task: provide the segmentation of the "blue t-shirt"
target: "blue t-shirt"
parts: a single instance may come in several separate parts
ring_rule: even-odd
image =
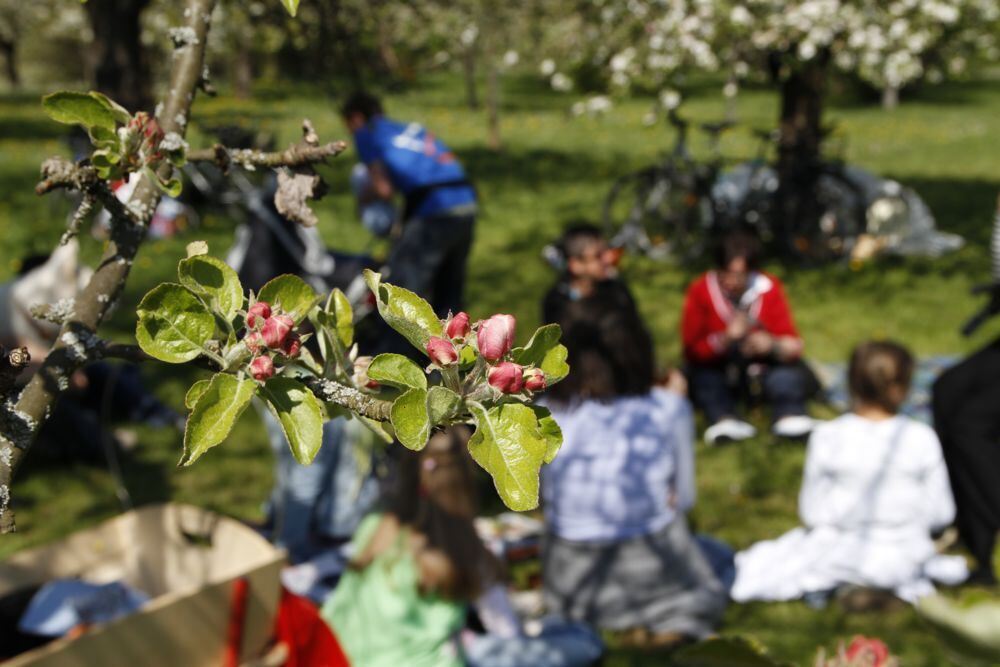
[[[393,186],[406,197],[421,187],[467,179],[464,170],[448,147],[425,128],[417,123],[403,124],[378,115],[354,134],[359,159],[366,164],[381,162],[386,168]],[[474,205],[476,201],[475,191],[468,184],[434,188],[411,214],[417,217],[428,217],[461,206]]]

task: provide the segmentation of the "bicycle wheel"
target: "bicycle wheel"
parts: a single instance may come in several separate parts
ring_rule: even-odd
[[[606,232],[612,244],[658,259],[674,258],[681,261],[689,261],[697,255],[703,243],[698,230],[698,221],[705,212],[704,202],[694,192],[691,175],[678,170],[652,167],[622,177],[615,182],[605,201],[603,216]]]

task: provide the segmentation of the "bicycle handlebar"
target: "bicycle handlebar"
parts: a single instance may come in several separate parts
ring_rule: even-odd
[[[995,315],[1000,314],[1000,283],[993,283],[975,286],[972,290],[972,294],[979,294],[988,293],[990,297],[988,302],[963,325],[960,332],[965,336],[970,336],[983,324]]]

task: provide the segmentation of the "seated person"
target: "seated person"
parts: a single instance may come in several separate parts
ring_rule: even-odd
[[[704,411],[709,424],[704,438],[710,445],[725,440],[741,440],[756,436],[756,428],[737,417],[737,398],[741,390],[759,381],[764,399],[772,408],[773,431],[777,436],[794,438],[806,436],[815,423],[806,415],[805,402],[814,378],[800,361],[803,345],[794,323],[782,285],[777,278],[759,270],[760,244],[753,236],[738,232],[724,237],[716,250],[715,267],[689,285],[682,313],[681,330],[691,396],[696,406]]]
[[[550,261],[561,273],[557,282],[548,292],[543,301],[542,313],[543,323],[557,323],[568,304],[581,298],[591,296],[596,286],[605,281],[616,279],[617,273],[617,263],[620,257],[620,251],[609,247],[601,231],[594,225],[584,222],[578,222],[567,227],[559,241],[546,249],[551,251]],[[622,294],[631,297],[626,288]]]
[[[933,591],[931,576],[958,584],[967,573],[960,557],[936,556],[931,533],[948,525],[954,517],[954,504],[941,448],[932,428],[897,413],[909,391],[914,359],[904,347],[890,342],[868,342],[855,348],[848,371],[854,411],[816,427],[809,440],[798,511],[804,525],[775,540],[761,542],[736,555],[736,577],[730,594],[735,601],[795,599],[808,594],[828,593],[845,584],[891,590],[908,602]]]
[[[542,470],[542,490],[548,535],[543,554],[543,582],[547,610],[606,629],[627,631],[646,636],[649,645],[669,645],[711,634],[726,608],[726,592],[688,528],[685,515],[694,503],[693,421],[689,403],[678,394],[653,387],[654,363],[652,341],[635,308],[620,297],[616,280],[600,284],[590,296],[569,303],[560,319],[573,373],[547,393],[546,400],[565,437],[559,456]]]
[[[992,585],[996,584],[993,562],[997,535],[1000,528],[1000,412],[1000,338],[985,347],[942,374],[933,386],[933,411],[935,428],[940,438],[954,493],[957,513],[956,524],[961,539],[975,560],[976,568],[970,578],[971,582]],[[1000,299],[1000,286],[996,298]]]
[[[386,511],[365,517],[352,540],[352,560],[321,612],[355,667],[410,667],[526,665],[541,667],[576,667],[593,663],[602,653],[601,641],[584,627],[548,618],[539,636],[525,637],[502,588],[498,563],[479,538],[474,526],[475,508],[474,466],[467,450],[468,432],[459,427],[436,433],[420,453],[400,448],[397,487]],[[461,633],[469,603],[478,602],[481,620],[490,634]]]

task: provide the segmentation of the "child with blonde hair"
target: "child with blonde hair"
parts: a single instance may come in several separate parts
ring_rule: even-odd
[[[893,342],[865,342],[852,352],[848,380],[853,403],[852,412],[817,427],[809,440],[798,511],[803,524],[775,540],[758,543],[736,555],[736,578],[730,594],[735,601],[794,599],[808,594],[830,592],[845,584],[889,590],[908,602],[934,591],[931,578],[958,584],[967,574],[961,558],[937,556],[931,534],[953,522],[955,507],[939,440],[931,428],[898,413],[908,394],[914,365],[913,357],[905,347]]]

